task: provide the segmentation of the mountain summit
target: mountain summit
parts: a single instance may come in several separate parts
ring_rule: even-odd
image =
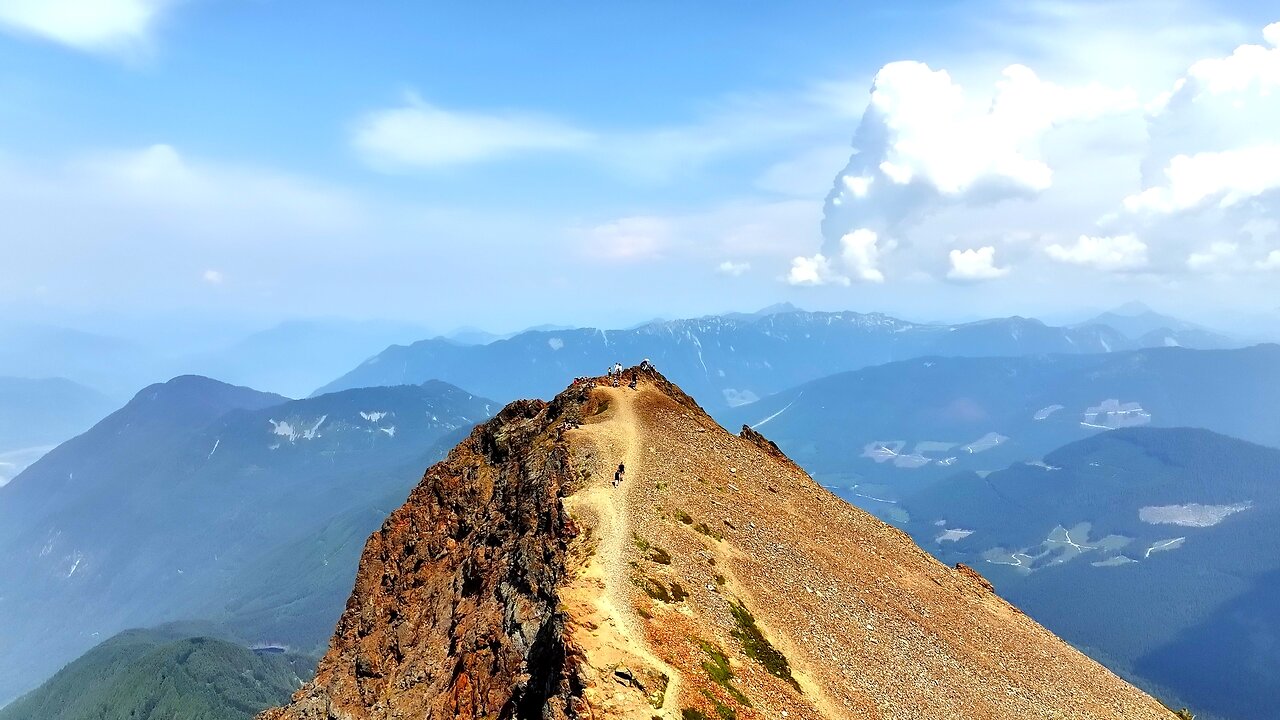
[[[341,718],[686,718],[1173,718],[1173,713],[1057,638],[1001,599],[974,570],[942,566],[900,532],[828,493],[761,435],[745,427],[739,437],[725,432],[694,401],[656,372],[632,369],[637,388],[581,379],[551,401],[519,400],[476,429],[427,475],[367,543],[349,602],[314,681],[298,692],[289,706],[265,712],[261,720]]]

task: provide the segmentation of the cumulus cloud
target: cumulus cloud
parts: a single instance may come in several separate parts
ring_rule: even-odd
[[[526,113],[486,113],[449,110],[430,104],[410,93],[401,106],[369,112],[357,121],[351,141],[356,151],[373,167],[391,170],[433,168],[489,160],[503,156],[528,152],[583,149],[593,142],[592,134],[557,120]]]
[[[884,282],[884,276],[879,267],[880,251],[877,234],[869,229],[861,228],[845,235],[841,239],[841,255],[846,269],[855,279],[867,282],[880,283]]]
[[[1074,245],[1066,246],[1059,244],[1052,244],[1046,247],[1046,252],[1050,258],[1059,262],[1073,265],[1090,267],[1104,271],[1122,271],[1139,269],[1147,264],[1147,245],[1133,235],[1105,236],[1091,236],[1081,235]]]
[[[149,43],[151,33],[162,12],[174,4],[174,0],[0,0],[0,25],[12,32],[36,36],[84,51],[113,53],[136,51]]]
[[[831,275],[882,283],[886,276],[877,259],[856,251],[866,244],[861,234],[850,252],[850,233],[866,232],[879,239],[868,247],[877,252],[894,246],[913,247],[903,260],[928,266],[928,248],[914,247],[913,229],[930,216],[947,207],[989,205],[1012,198],[1031,198],[1053,185],[1053,171],[1041,155],[1041,141],[1056,127],[1137,108],[1136,93],[1093,84],[1072,88],[1044,80],[1024,65],[1007,66],[989,96],[972,96],[944,70],[936,70],[921,62],[905,61],[886,64],[875,77],[868,104],[855,134],[853,153],[843,171],[837,175],[824,209],[822,256],[839,260]],[[977,263],[982,257],[964,256],[960,262]],[[937,248],[939,258],[947,251]]]
[[[791,267],[786,277],[787,283],[797,286],[815,286],[829,284],[849,285],[851,280],[833,270],[831,261],[822,254],[818,253],[811,257],[797,257],[792,260]]]
[[[208,269],[203,272],[201,277],[204,282],[211,285],[221,285],[224,281],[224,275],[220,271],[213,269]]]
[[[750,268],[750,263],[746,262],[738,262],[727,260],[720,263],[717,267],[718,273],[734,277],[739,277],[746,273]]]
[[[1224,272],[1265,264],[1276,240],[1275,221],[1280,218],[1280,22],[1264,28],[1265,44],[1245,44],[1224,56],[1197,60],[1148,109],[1147,127],[1148,145],[1142,164],[1142,188],[1126,196],[1118,213],[1103,222],[1109,232],[1138,235],[1151,247],[1153,267],[1163,272]],[[1206,247],[1204,238],[1219,238]]]
[[[954,249],[949,252],[950,268],[946,274],[949,279],[964,282],[976,282],[995,279],[1007,275],[1010,271],[1009,267],[996,267],[995,262],[995,246],[985,246],[974,249]]]

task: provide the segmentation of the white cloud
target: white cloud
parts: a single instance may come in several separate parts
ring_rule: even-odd
[[[1280,250],[1271,250],[1265,258],[1256,262],[1255,265],[1259,270],[1280,270]]]
[[[223,273],[214,269],[208,269],[203,272],[201,277],[204,282],[211,285],[221,285],[225,280]]]
[[[1222,270],[1225,266],[1236,258],[1239,248],[1236,243],[1220,241],[1211,244],[1208,248],[1189,254],[1186,261],[1187,267],[1194,271],[1213,271]]]
[[[1091,236],[1081,235],[1074,245],[1051,244],[1045,249],[1048,256],[1056,261],[1069,264],[1092,267],[1104,271],[1122,271],[1139,269],[1147,264],[1147,245],[1133,235],[1106,236]]]
[[[846,236],[861,229],[877,235],[880,248],[903,246],[897,262],[917,267],[899,267],[896,276],[917,276],[932,253],[912,247],[917,226],[940,212],[954,207],[977,208],[1012,198],[1033,198],[1052,187],[1054,174],[1040,147],[1056,128],[1117,113],[1136,111],[1138,104],[1135,92],[1108,88],[1096,83],[1070,87],[1043,80],[1024,65],[1007,66],[988,97],[972,96],[946,72],[912,60],[886,64],[875,77],[868,106],[855,133],[853,153],[843,171],[836,176],[824,210],[822,254],[841,260],[836,272],[879,283],[886,277],[876,261],[873,273],[844,261],[862,262],[861,254],[844,252]],[[947,234],[920,235],[924,239]]]
[[[431,168],[483,161],[514,154],[541,151],[581,150],[595,142],[592,134],[551,118],[522,113],[486,113],[449,110],[429,104],[414,95],[408,95],[403,106],[366,113],[357,123],[351,144],[366,161],[377,168],[391,170]]]
[[[811,257],[794,257],[786,279],[789,284],[799,286],[816,286],[828,284],[849,285],[850,280],[834,271],[828,258],[819,253]]]
[[[666,218],[654,216],[632,216],[594,226],[577,232],[582,236],[584,255],[595,259],[611,262],[631,262],[651,260],[659,257],[671,242],[674,232],[673,224]]]
[[[949,252],[950,268],[947,273],[947,277],[953,280],[973,282],[996,279],[1007,275],[1010,271],[1009,267],[996,267],[995,262],[995,246],[985,246],[980,248],[960,250],[955,248]]]
[[[739,277],[746,273],[750,268],[750,263],[746,262],[738,262],[727,260],[720,263],[717,267],[718,273],[734,277]]]
[[[173,0],[0,0],[0,24],[12,31],[36,36],[86,51],[119,53],[144,49],[150,41],[150,34],[163,11],[174,4]]]
[[[866,282],[879,283],[884,282],[884,276],[879,268],[880,250],[876,233],[868,229],[861,228],[847,234],[841,238],[841,256],[844,266],[854,279]]]
[[[1148,188],[1125,199],[1125,208],[1132,212],[1151,211],[1167,213],[1196,209],[1212,202],[1220,207],[1229,207],[1280,187],[1280,143],[1211,152],[1203,152],[1192,155],[1177,155],[1170,159],[1164,173],[1166,181],[1164,185]]]

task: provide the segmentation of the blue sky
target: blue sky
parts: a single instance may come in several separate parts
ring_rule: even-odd
[[[1143,299],[1174,311],[1272,309],[1280,270],[1279,175],[1257,169],[1280,144],[1279,28],[1262,3],[1108,2],[809,3],[456,4],[450,5],[211,0],[0,0],[0,314],[78,324],[177,316],[258,324],[311,315],[408,320],[440,329],[471,323],[501,330],[543,322],[621,325],[652,316],[688,316],[789,300],[808,307],[885,310],[917,318],[1043,313]]]

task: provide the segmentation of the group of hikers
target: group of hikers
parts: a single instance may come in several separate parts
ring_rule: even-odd
[[[606,376],[614,387],[618,387],[621,383],[624,373],[624,369],[621,363],[615,363],[607,369]],[[639,371],[652,370],[653,366],[649,359],[645,358],[639,365]],[[638,373],[633,370],[628,386],[632,389],[637,389]]]

